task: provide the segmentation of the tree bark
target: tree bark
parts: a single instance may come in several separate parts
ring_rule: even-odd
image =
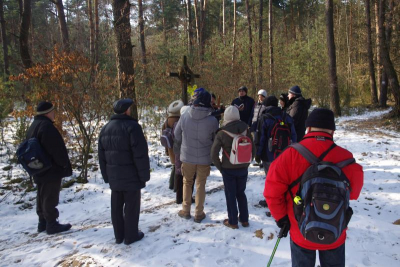
[[[226,33],[225,30],[225,0],[222,0],[222,35],[224,47],[226,45],[225,38]]]
[[[0,19],[1,27],[2,45],[3,51],[4,69],[5,79],[8,80],[8,76],[10,75],[9,68],[8,46],[8,40],[6,32],[6,22],[4,16],[4,5],[3,0],[0,0]]]
[[[133,48],[131,41],[130,6],[129,0],[112,0],[112,6],[114,19],[113,23],[116,40],[116,53],[118,76],[118,84],[121,98],[130,98],[134,100],[134,104],[132,108],[132,116],[137,119],[137,105],[134,78],[134,68],[132,48]]]
[[[233,72],[235,64],[236,50],[236,25],[237,27],[236,11],[237,5],[236,0],[234,0],[233,5],[234,3],[234,8],[233,25],[233,33],[232,52],[232,64],[231,62],[232,68],[232,72]]]
[[[188,21],[187,25],[188,37],[187,35],[188,41],[187,39],[188,48],[188,52],[190,56],[191,57],[193,53],[193,39],[192,22],[191,9],[192,3],[191,5],[191,0],[187,0],[187,21]]]
[[[200,22],[199,33],[200,41],[200,60],[201,62],[204,60],[205,48],[205,32],[206,18],[206,14],[207,0],[200,0]]]
[[[274,90],[274,65],[273,46],[273,28],[272,24],[273,20],[272,5],[272,0],[269,0],[269,46],[270,62],[269,66],[270,68],[269,72],[270,76],[269,83],[270,89],[271,91]]]
[[[200,35],[199,30],[200,24],[199,19],[198,8],[198,4],[197,0],[194,0],[194,10],[195,14],[196,30],[196,35],[197,45],[200,46]]]
[[[253,53],[253,48],[252,50],[253,42],[252,35],[251,22],[250,7],[249,0],[246,0],[246,9],[248,24],[249,45],[249,51],[250,69],[250,84],[253,92],[255,95],[254,72]]]
[[[337,72],[336,63],[336,53],[334,37],[333,18],[333,0],[326,0],[325,6],[326,16],[327,39],[328,51],[329,61],[330,83],[330,105],[332,110],[336,116],[341,116],[340,102],[338,86]]]
[[[88,16],[89,20],[90,38],[90,55],[92,67],[94,65],[95,57],[95,28],[93,16],[93,4],[92,0],[87,0],[88,6]]]
[[[262,40],[263,34],[263,0],[260,0],[259,3],[259,27],[258,31],[259,35],[259,59],[258,79],[258,84],[260,88],[264,86],[262,86],[263,82],[263,44]]]
[[[144,81],[146,86],[146,88],[149,83],[147,73],[147,63],[146,50],[145,41],[144,26],[143,7],[142,0],[138,0],[139,22],[138,24],[139,28],[140,39],[141,51],[141,56],[143,68],[143,73]]]
[[[378,103],[377,88],[376,86],[375,71],[373,59],[372,43],[371,34],[371,28],[370,7],[370,0],[365,0],[366,23],[367,37],[367,45],[368,57],[369,67],[370,81],[371,103],[373,105],[377,105]]]
[[[375,21],[376,41],[376,46],[377,72],[377,84],[379,87],[380,97],[379,101],[381,107],[385,107],[387,99],[382,99],[382,73],[381,54],[381,49],[379,43],[379,22],[378,24],[379,18],[379,5],[378,0],[374,0],[375,12]],[[382,102],[384,102],[383,106]]]
[[[163,34],[164,44],[168,43],[167,42],[166,26],[165,13],[165,4],[164,0],[161,0],[160,3],[161,8],[162,12],[162,18],[163,30]]]
[[[389,84],[390,87],[395,100],[395,113],[398,117],[400,114],[400,88],[397,74],[390,57],[389,49],[386,38],[385,29],[385,10],[386,0],[379,0],[379,22],[378,20],[379,28],[379,43],[381,47],[381,58],[384,70],[388,78]]]
[[[62,40],[63,50],[67,52],[69,52],[70,51],[69,34],[67,26],[65,14],[64,9],[63,1],[61,0],[55,0],[52,2],[56,5],[58,16],[60,32]]]
[[[95,65],[97,65],[99,61],[99,46],[100,38],[99,19],[99,0],[94,0],[94,8],[95,26]]]
[[[23,0],[22,3],[21,23],[20,26],[20,35],[19,39],[20,47],[20,54],[22,62],[25,68],[26,69],[27,69],[31,68],[33,64],[30,53],[29,48],[29,33],[31,21],[32,12],[31,7],[31,0]]]

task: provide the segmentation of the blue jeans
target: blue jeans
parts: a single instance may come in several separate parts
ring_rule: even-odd
[[[248,168],[243,168],[241,169],[222,169],[222,173],[225,190],[226,202],[228,214],[229,224],[234,225],[238,225],[238,208],[240,213],[239,218],[241,222],[248,222],[249,215],[248,211],[248,207],[247,198],[245,194],[246,185],[248,173]]]
[[[316,250],[309,250],[301,247],[294,243],[291,238],[290,242],[291,252],[292,267],[314,267],[316,260]],[[321,267],[345,267],[345,242],[344,244],[335,249],[329,250],[319,250],[319,258]]]

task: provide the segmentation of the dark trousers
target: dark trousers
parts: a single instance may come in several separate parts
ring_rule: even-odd
[[[121,240],[125,239],[127,242],[137,240],[138,238],[138,226],[140,210],[141,192],[140,190],[130,191],[116,191],[112,190],[111,197],[111,214],[112,222],[114,230],[115,238]]]
[[[49,222],[56,221],[59,216],[59,212],[57,208],[56,208],[59,202],[59,198],[61,186],[61,179],[55,179],[48,182],[42,183],[37,183],[37,193],[36,204],[37,202],[36,211],[40,221],[45,220]]]
[[[245,194],[246,185],[248,174],[248,168],[243,168],[241,169],[222,169],[222,173],[225,190],[226,202],[228,214],[229,224],[234,225],[238,225],[238,208],[240,213],[239,218],[241,222],[248,222],[249,213],[248,212],[248,207],[247,198]]]
[[[177,174],[175,174],[175,184],[176,198],[176,202],[181,203],[183,202],[183,175]],[[195,174],[194,176],[194,182],[192,188],[192,192],[194,191],[194,187],[196,176]]]
[[[291,240],[290,241],[291,253],[292,267],[314,267],[316,260],[316,250],[309,250],[301,247],[296,244]],[[345,267],[345,243],[339,247],[335,249],[329,250],[319,250],[319,258],[321,267]]]
[[[269,168],[271,164],[271,162],[262,161],[262,163],[265,173],[265,175],[267,175]]]

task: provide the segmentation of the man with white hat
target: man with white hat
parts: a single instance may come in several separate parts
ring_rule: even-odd
[[[258,92],[258,99],[257,103],[254,106],[252,113],[253,114],[252,119],[251,126],[250,128],[251,132],[255,132],[256,131],[258,119],[259,119],[261,115],[264,111],[266,107],[263,104],[264,99],[267,97],[267,93],[266,90],[262,89],[261,88]]]

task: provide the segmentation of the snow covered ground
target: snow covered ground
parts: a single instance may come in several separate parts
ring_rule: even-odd
[[[224,226],[222,222],[227,216],[221,174],[213,167],[206,186],[207,193],[205,207],[206,219],[200,224],[185,220],[177,216],[180,206],[174,203],[174,193],[167,188],[170,170],[167,159],[156,139],[150,139],[149,145],[152,171],[150,181],[142,192],[142,209],[139,225],[146,237],[141,241],[128,246],[115,244],[110,215],[110,192],[108,185],[104,183],[98,170],[90,172],[89,184],[76,184],[61,191],[59,208],[60,212],[60,222],[70,222],[73,226],[70,232],[51,236],[44,233],[37,234],[37,217],[35,211],[35,192],[27,193],[0,189],[0,266],[180,266],[266,266],[277,239],[278,229],[272,217],[266,217],[266,209],[259,207],[257,202],[262,199],[265,177],[263,171],[257,167],[250,166],[246,193],[248,198],[250,217],[250,227],[233,230]],[[355,158],[364,168],[365,176],[364,187],[359,199],[351,203],[354,213],[348,232],[346,247],[346,266],[400,266],[400,225],[392,224],[400,218],[400,133],[377,130],[367,130],[351,126],[355,121],[383,115],[389,111],[367,113],[362,115],[343,117],[337,120],[337,130],[334,138],[337,143],[353,152]],[[291,266],[290,251],[288,238],[282,238],[271,266]],[[4,151],[0,151],[2,155],[0,162],[0,188],[6,187],[8,171],[2,169],[8,165]],[[26,175],[15,164],[12,173],[12,179]]]

